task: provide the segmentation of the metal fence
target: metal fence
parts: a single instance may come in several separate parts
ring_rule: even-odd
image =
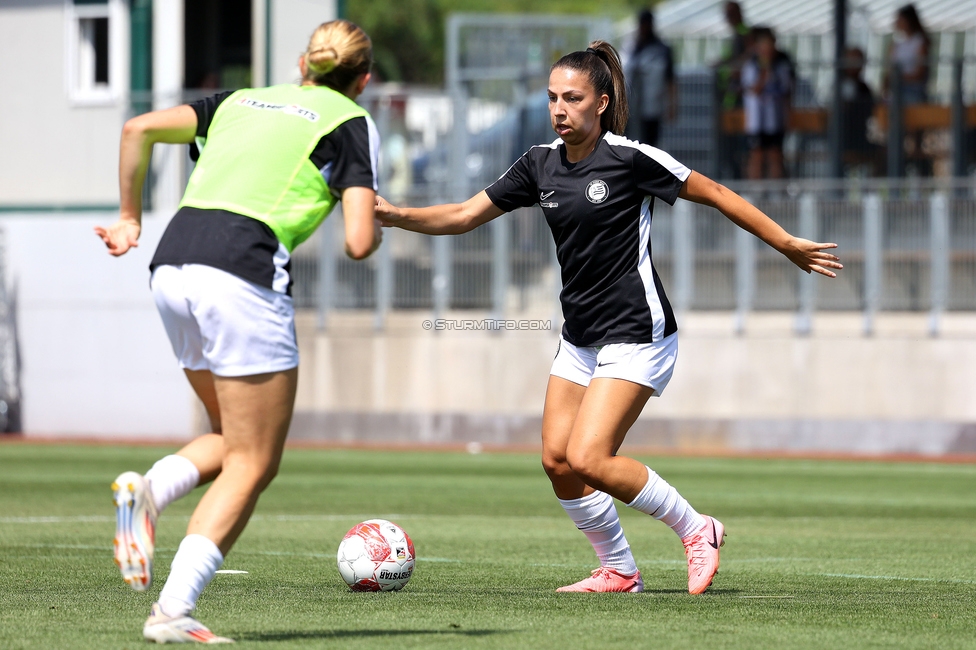
[[[824,182],[765,183],[733,186],[793,234],[836,243],[845,268],[834,281],[802,273],[781,255],[738,228],[713,209],[680,200],[674,207],[656,201],[652,230],[653,259],[676,310],[735,311],[739,328],[752,311],[795,312],[797,332],[808,332],[815,311],[862,311],[865,333],[873,332],[875,314],[881,311],[929,312],[932,334],[937,334],[944,311],[976,311],[976,183],[884,181],[836,184]],[[559,272],[551,237],[540,209],[516,210],[468,234],[451,237],[432,237],[390,229],[378,254],[360,263],[344,256],[341,216],[335,215],[322,226],[314,244],[298,250],[293,265],[297,307],[318,310],[323,327],[331,310],[366,309],[376,312],[376,327],[383,327],[386,313],[394,309],[431,310],[435,316],[447,310],[483,310],[498,318],[526,315],[558,317]]]
[[[944,311],[976,310],[976,134],[964,120],[963,138],[949,138],[947,129],[930,129],[938,146],[927,150],[933,161],[964,151],[966,178],[873,179],[855,170],[845,182],[820,182],[830,168],[826,129],[793,133],[786,142],[790,182],[732,185],[790,231],[811,238],[838,242],[845,269],[834,282],[802,275],[785,259],[735,227],[715,211],[681,201],[673,208],[657,201],[652,233],[655,264],[678,310],[734,310],[743,328],[746,314],[758,310],[795,312],[798,333],[808,331],[814,311],[864,311],[865,332],[871,332],[877,311],[930,312],[933,334]],[[544,88],[548,65],[562,53],[583,47],[590,38],[608,35],[609,25],[575,17],[467,16],[448,21],[447,91],[370,86],[360,100],[376,120],[383,142],[380,192],[397,204],[425,205],[465,199],[491,183],[530,145],[553,140]],[[339,208],[313,238],[296,251],[293,259],[294,291],[297,307],[318,310],[320,325],[326,327],[332,310],[372,310],[377,327],[383,327],[390,310],[483,310],[498,318],[519,313],[559,321],[559,272],[549,229],[539,209],[518,210],[468,234],[451,237],[429,237],[399,230],[387,230],[384,245],[367,261],[355,262],[344,256],[341,212]],[[681,58],[678,120],[663,125],[661,146],[690,167],[722,179],[736,176],[725,139],[713,70]],[[824,110],[832,84],[833,62],[823,63],[823,49],[804,54],[797,44],[796,107]],[[948,86],[941,57],[934,91],[938,102],[953,100],[953,120],[976,101],[976,61],[967,49]],[[874,129],[882,140],[895,132]],[[939,56],[957,56],[961,53],[941,49]]]

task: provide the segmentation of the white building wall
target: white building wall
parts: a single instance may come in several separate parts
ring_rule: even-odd
[[[112,258],[93,232],[93,226],[110,224],[118,214],[107,213],[81,216],[11,215],[0,218],[7,254],[6,275],[18,294],[18,322],[22,369],[21,375],[23,427],[31,433],[64,435],[185,438],[193,431],[195,399],[175,360],[150,294],[148,264],[170,215],[145,217],[140,246],[120,258]]]
[[[117,204],[117,163],[119,135],[125,114],[125,102],[119,99],[109,105],[73,106],[68,94],[65,5],[63,0],[0,0],[0,78],[3,90],[0,111],[0,206],[14,204],[40,205],[63,204]],[[128,86],[128,57],[126,53],[120,75]]]
[[[297,63],[299,57],[307,45],[312,33],[319,24],[335,19],[337,14],[335,0],[272,0],[271,46],[272,58],[271,65],[272,71],[271,84],[294,83],[301,79]],[[255,38],[262,38],[264,34],[255,34]]]

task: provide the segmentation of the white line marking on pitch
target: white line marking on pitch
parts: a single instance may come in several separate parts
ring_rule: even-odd
[[[248,574],[248,571],[238,570],[217,570],[216,573],[219,574],[229,574],[233,575],[244,574]]]
[[[807,575],[814,575],[828,577],[877,580],[911,581],[922,582],[937,582],[967,584],[976,584],[976,581],[959,579],[943,578],[909,577],[876,575],[849,574],[832,573],[816,573]]]
[[[90,522],[108,522],[115,521],[115,517],[97,515],[93,516],[66,516],[68,517],[54,516],[26,517],[0,517],[0,523],[9,524],[25,524],[48,523]]]

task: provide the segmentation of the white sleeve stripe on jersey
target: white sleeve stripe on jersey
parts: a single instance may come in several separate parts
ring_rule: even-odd
[[[562,142],[561,138],[558,138],[552,142],[553,143],[532,145],[529,151],[535,148],[549,148],[555,150]],[[521,155],[506,171],[499,176],[499,180],[507,175],[519,160],[527,155],[528,151]]]
[[[686,181],[691,172],[689,168],[679,162],[666,152],[660,149],[625,138],[608,132],[605,136],[606,141],[611,145],[629,147],[638,151],[652,159],[663,167],[682,182]]]
[[[646,302],[650,310],[652,322],[652,341],[659,341],[664,338],[665,324],[665,315],[661,297],[658,293],[656,284],[654,280],[654,272],[649,247],[651,224],[651,197],[647,196],[642,203],[639,216],[638,259],[637,267],[644,289]]]
[[[380,150],[380,136],[377,128],[370,115],[365,115],[368,131],[370,157],[373,180],[373,187],[374,191],[378,191],[378,173]]]

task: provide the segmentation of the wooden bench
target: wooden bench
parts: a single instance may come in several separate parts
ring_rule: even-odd
[[[905,131],[916,131],[930,129],[950,129],[952,114],[951,107],[937,104],[914,104],[903,107],[904,123]],[[888,105],[880,104],[875,107],[874,116],[882,130],[888,130]],[[976,127],[976,105],[972,105],[965,108],[965,126],[970,127]]]
[[[795,108],[790,111],[788,118],[787,132],[811,134],[826,134],[830,115],[826,109],[816,108]],[[724,133],[734,135],[745,133],[745,117],[743,109],[724,110],[721,116],[721,128]]]

